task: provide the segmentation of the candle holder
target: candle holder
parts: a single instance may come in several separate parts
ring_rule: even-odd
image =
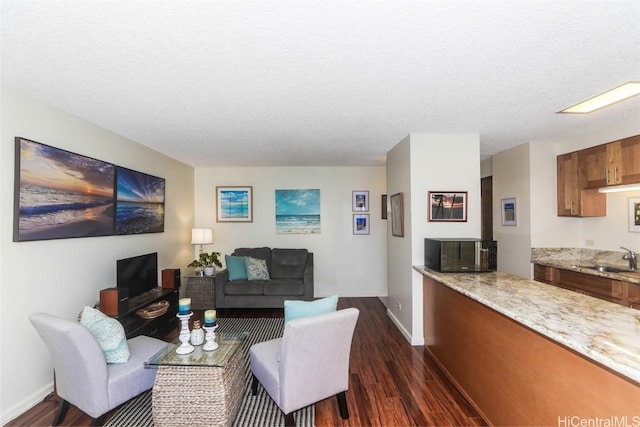
[[[215,341],[215,331],[218,326],[217,324],[213,326],[204,326],[203,328],[206,332],[205,339],[206,343],[202,346],[204,351],[212,351],[218,348],[218,344]]]
[[[181,323],[181,328],[179,338],[182,344],[176,349],[176,353],[182,355],[190,353],[194,351],[194,347],[189,343],[191,335],[189,329],[189,319],[193,314],[193,312],[189,312],[188,314],[179,314],[175,315],[180,319]]]

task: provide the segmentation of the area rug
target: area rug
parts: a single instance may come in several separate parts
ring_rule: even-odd
[[[251,376],[248,357],[245,361],[245,381],[246,387],[241,406],[233,424],[234,427],[261,427],[284,426],[284,415],[260,385],[258,389],[258,393],[255,397],[251,395]],[[248,339],[242,344],[248,355],[248,348],[253,344],[282,336],[284,319],[280,318],[219,318],[217,332],[248,332]],[[153,427],[152,406],[152,391],[147,391],[123,405],[106,423],[104,427]],[[315,406],[311,405],[294,412],[296,426],[314,427]]]

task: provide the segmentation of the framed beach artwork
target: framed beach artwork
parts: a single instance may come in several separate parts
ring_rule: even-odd
[[[164,232],[165,194],[165,179],[122,167],[116,165],[116,207],[115,234],[122,235]]]
[[[370,234],[370,229],[369,220],[370,214],[353,214],[353,235],[366,235]]]
[[[392,235],[399,237],[404,237],[404,224],[403,201],[403,193],[396,193],[390,197],[391,211],[391,223]]]
[[[252,186],[216,186],[216,222],[253,222],[253,207]]]
[[[112,235],[114,224],[114,190],[115,166],[109,163],[16,136],[15,141],[14,219],[13,242]]]
[[[275,189],[275,195],[276,217],[276,234],[319,234],[321,229],[320,224],[320,189]]]
[[[640,198],[629,198],[629,232],[640,232]]]
[[[369,212],[369,191],[352,191],[352,211],[357,212]]]
[[[428,221],[453,222],[467,222],[467,191],[430,191],[428,194]]]
[[[507,198],[501,200],[502,224],[504,226],[517,226],[516,205],[516,198]]]

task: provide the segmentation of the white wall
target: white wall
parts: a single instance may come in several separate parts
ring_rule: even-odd
[[[381,220],[381,195],[386,194],[385,167],[289,167],[281,168],[259,167],[240,167],[235,168],[198,168],[195,172],[195,223],[197,227],[212,228],[214,233],[214,244],[206,246],[205,250],[230,254],[236,247],[254,247],[263,246],[285,248],[305,248],[314,253],[314,291],[316,298],[336,294],[343,297],[356,296],[387,296],[386,228],[387,220]],[[275,234],[275,189],[320,189],[321,205],[321,234]],[[216,223],[215,186],[233,186],[253,186],[253,223]],[[369,191],[370,203],[370,235],[353,235],[352,191]]]
[[[494,155],[493,160],[493,235],[498,244],[498,270],[526,277],[530,277],[531,266],[530,261],[531,236],[530,235],[531,211],[529,153],[529,144],[521,145]],[[516,198],[516,226],[502,226],[502,199]]]
[[[464,238],[479,238],[481,230],[480,175],[479,137],[475,134],[411,134],[394,147],[388,155],[387,165],[388,187],[390,195],[400,191],[404,191],[405,219],[405,238],[392,237],[389,229],[389,313],[414,346],[423,344],[422,305],[422,276],[411,269],[412,265],[424,265],[424,237],[439,238],[457,237]],[[429,191],[467,191],[468,213],[466,222],[427,222],[427,200]],[[398,301],[402,308],[398,309]]]
[[[45,311],[74,321],[84,305],[92,305],[99,299],[99,289],[115,286],[115,261],[120,258],[157,251],[159,255],[159,268],[184,268],[193,255],[190,239],[190,229],[193,224],[193,168],[171,159],[129,140],[3,86],[1,96],[1,167],[0,178],[2,205],[0,209],[0,340],[0,391],[1,425],[13,418],[44,398],[53,388],[53,370],[47,349],[27,319],[29,314],[38,311]],[[166,178],[166,195],[165,232],[131,236],[113,236],[12,243],[13,217],[14,139],[17,135],[22,137],[161,177]]]

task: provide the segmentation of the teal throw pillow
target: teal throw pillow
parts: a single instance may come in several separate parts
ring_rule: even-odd
[[[228,270],[228,281],[239,280],[248,280],[247,271],[245,261],[245,257],[225,255],[225,260],[226,266]]]
[[[331,296],[313,301],[284,300],[284,305],[285,323],[293,319],[333,312],[337,310],[338,295]]]
[[[91,332],[98,342],[104,354],[107,363],[126,363],[130,357],[130,352],[127,342],[124,328],[118,320],[107,316],[100,311],[87,306],[83,310],[79,322]]]
[[[270,280],[268,269],[266,263],[266,261],[262,259],[258,259],[250,257],[245,258],[246,269],[248,280]]]

